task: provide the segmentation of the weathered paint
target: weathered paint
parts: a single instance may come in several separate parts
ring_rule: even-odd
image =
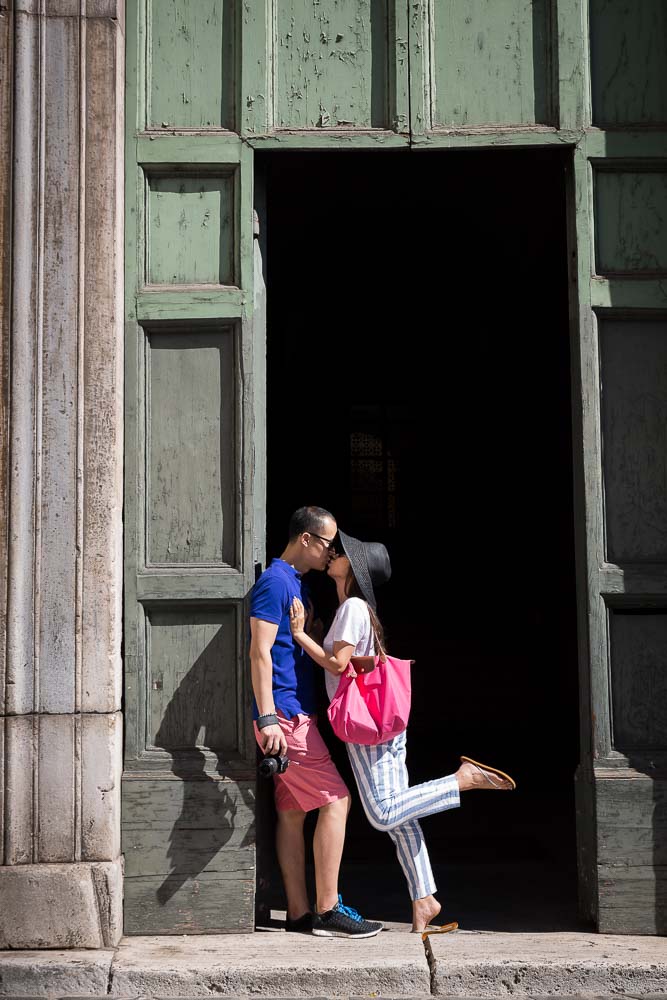
[[[373,130],[403,133],[408,129],[408,60],[407,11],[403,0],[324,0],[315,4],[310,0],[261,0],[256,4],[244,4],[241,34],[242,58],[242,96],[241,100],[242,132],[254,136],[282,130]]]
[[[124,792],[124,845],[126,860],[126,921],[135,933],[154,933],[157,913],[162,934],[196,933],[203,928],[211,932],[243,930],[252,924],[254,893],[254,784],[226,782],[218,776],[200,776],[200,780],[184,781],[177,770],[177,774],[157,779],[128,775]]]
[[[664,310],[667,306],[667,283],[662,279],[632,279],[627,277],[604,278],[594,277],[591,284],[591,303],[594,308],[600,310],[612,307],[620,311],[628,309],[643,309]]]
[[[235,381],[235,335],[232,327],[213,326],[207,330],[198,327],[195,333],[185,325],[164,330],[158,326],[149,331],[146,344],[147,442],[147,506],[150,513],[147,523],[146,560],[148,565],[221,565],[238,566],[238,539],[231,484],[238,478],[236,438],[237,387]]]
[[[197,0],[196,4],[188,0],[146,0],[145,12],[147,41],[147,128],[179,127],[184,128],[235,128],[234,94],[237,36],[234,0]]]
[[[387,86],[387,0],[340,0],[315,4],[310,0],[291,0],[276,5],[274,64],[275,68],[275,128],[346,127],[386,127],[388,115]]]
[[[234,194],[234,176],[189,176],[183,173],[168,176],[147,172],[147,265],[146,284],[155,285],[196,284],[236,284],[234,263],[235,251],[233,236]]]
[[[601,275],[628,272],[639,274],[667,273],[667,170],[649,169],[637,170],[622,166],[613,170],[594,169],[596,229],[596,272]]]
[[[647,800],[662,801],[667,760],[667,730],[663,681],[667,566],[664,533],[664,445],[667,390],[666,290],[660,277],[666,257],[661,221],[665,213],[664,167],[667,145],[664,132],[640,132],[637,123],[659,125],[663,115],[657,96],[665,85],[664,63],[657,69],[649,48],[635,42],[646,33],[645,17],[658,18],[656,4],[591,3],[593,104],[589,114],[633,126],[603,133],[585,132],[575,155],[573,185],[573,232],[576,237],[578,315],[574,316],[574,409],[582,714],[582,760],[576,783],[579,826],[579,864],[582,907],[603,932],[664,933],[667,922],[663,858],[658,848],[665,835],[663,809],[645,810]]]
[[[236,18],[240,4],[207,1],[203,3],[133,3],[128,21],[128,82],[126,243],[126,431],[130,443],[126,473],[126,743],[123,785],[123,850],[129,858],[125,895],[126,933],[251,930],[253,920],[254,834],[250,809],[237,806],[237,799],[253,801],[246,784],[254,778],[255,747],[249,720],[249,689],[245,655],[245,598],[254,578],[253,511],[265,503],[253,493],[262,484],[253,447],[254,383],[254,252],[252,208],[252,153],[235,134],[205,130],[234,123],[238,108],[229,110],[238,56]],[[172,794],[167,826],[160,823],[160,790],[168,787]],[[220,825],[219,803],[229,803],[229,831]],[[180,136],[177,129],[198,127],[200,131]],[[144,131],[146,123],[161,133]]]
[[[525,129],[505,126],[494,127],[457,128],[433,130],[414,135],[411,144],[411,148],[423,150],[428,149],[484,149],[507,148],[531,148],[575,146],[581,139],[581,133],[575,130],[543,126],[537,126]]]
[[[667,782],[664,775],[642,773],[643,768],[614,769],[601,767],[597,774],[597,811],[598,815],[597,856],[599,892],[599,928],[602,933],[627,933],[664,935],[667,930],[667,869],[665,815],[667,800]],[[661,696],[664,706],[664,692]]]
[[[230,782],[215,774],[206,774],[203,767],[197,773],[184,753],[173,774],[150,777],[127,774],[124,783],[123,847],[126,858],[126,927],[130,933],[186,933],[243,931],[252,926],[254,911],[254,782]]]
[[[350,130],[342,131],[333,129],[328,131],[288,130],[279,130],[260,135],[250,135],[247,139],[248,144],[255,149],[293,149],[297,150],[314,149],[346,149],[350,150],[365,149],[392,149],[407,148],[411,145],[409,136],[385,130]]]
[[[255,883],[254,868],[235,867],[228,872],[202,872],[196,877],[180,874],[167,877],[140,876],[125,879],[125,923],[135,929],[132,933],[150,935],[155,934],[155,912],[146,906],[146,898],[160,898],[160,932],[166,935],[200,934],[203,927],[210,933],[246,933],[253,920]],[[254,855],[254,850],[247,853]]]
[[[149,723],[147,736],[150,745],[171,751],[183,748],[205,747],[226,755],[239,755],[238,696],[239,682],[236,669],[240,651],[237,647],[238,611],[232,604],[213,611],[183,604],[177,609],[162,610],[159,606],[149,610],[147,617],[147,690]]]
[[[633,862],[638,867],[649,868],[655,862],[661,865],[667,864],[667,838],[653,836],[656,817],[664,829],[664,821],[661,817],[667,805],[666,789],[664,784],[655,786],[650,777],[636,772],[630,778],[619,771],[600,769],[600,780],[608,783],[609,794],[602,797],[600,805],[600,826],[599,859],[601,864],[610,868],[615,865],[627,866],[627,830],[624,826],[624,818],[631,809],[633,817],[633,828],[636,832]]]
[[[667,497],[664,492],[667,475],[667,455],[662,443],[667,419],[667,368],[665,364],[666,322],[631,319],[610,319],[607,314],[599,323],[601,378],[601,427],[605,447],[603,465],[606,521],[605,544],[606,561],[617,565],[662,563],[667,561]],[[649,628],[650,622],[637,619],[634,627]]]
[[[661,0],[590,0],[591,77],[593,120],[596,125],[628,126],[637,124],[654,125],[667,123],[667,78],[665,74],[665,54],[667,50],[667,9]]]
[[[445,127],[487,124],[550,124],[554,122],[553,78],[551,65],[552,45],[552,5],[550,0],[471,0],[463,5],[457,0],[437,0],[429,5],[428,26],[430,93],[430,116],[433,127]]]
[[[664,707],[667,696],[667,682],[664,665],[667,654],[667,615],[664,610],[646,614],[644,609],[624,609],[618,608],[610,611],[612,710],[614,748],[630,757],[636,751],[661,752],[667,744],[667,722]],[[656,845],[661,844],[664,832],[656,830]]]
[[[588,62],[588,33],[585,24],[586,5],[580,0],[557,0],[552,17],[553,28],[551,61],[554,66],[554,89],[553,98],[557,106],[558,123],[561,130],[574,129],[581,130],[587,118],[588,100],[586,77]]]

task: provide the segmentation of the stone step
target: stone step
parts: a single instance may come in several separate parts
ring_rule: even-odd
[[[385,998],[417,1000],[436,995],[441,1000],[481,1000],[492,997],[561,998],[667,998],[667,939],[578,933],[505,933],[461,930],[447,935],[430,935],[426,942],[404,925],[390,925],[386,931],[369,940],[325,939],[277,931],[259,931],[253,934],[124,938],[117,950],[79,951],[0,952],[0,998],[92,998],[190,1000],[200,997],[255,998]]]

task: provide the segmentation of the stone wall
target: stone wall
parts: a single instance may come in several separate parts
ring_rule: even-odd
[[[14,72],[4,74],[0,99],[0,164],[12,166],[0,178],[2,245],[3,330],[0,369],[2,385],[0,473],[3,533],[0,540],[3,575],[0,625],[5,633],[0,669],[0,948],[97,947],[114,945],[121,935],[120,780],[122,761],[121,679],[122,507],[123,30],[121,0],[14,0],[0,15],[2,57]]]

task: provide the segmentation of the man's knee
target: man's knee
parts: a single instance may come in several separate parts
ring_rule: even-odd
[[[277,810],[277,819],[279,824],[285,829],[296,830],[303,827],[306,815],[306,812],[301,810]]]
[[[324,805],[319,808],[319,814],[324,817],[328,816],[332,818],[338,818],[345,821],[351,807],[351,800],[349,796],[345,796]]]

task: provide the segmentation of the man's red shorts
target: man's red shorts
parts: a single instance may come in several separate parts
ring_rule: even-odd
[[[317,726],[316,716],[300,714],[290,720],[278,710],[279,723],[287,741],[289,765],[284,773],[274,776],[275,790],[275,801],[277,810],[300,810],[306,812],[346,797],[350,794],[335,766]],[[260,731],[255,721],[254,728],[257,741],[261,749]]]

